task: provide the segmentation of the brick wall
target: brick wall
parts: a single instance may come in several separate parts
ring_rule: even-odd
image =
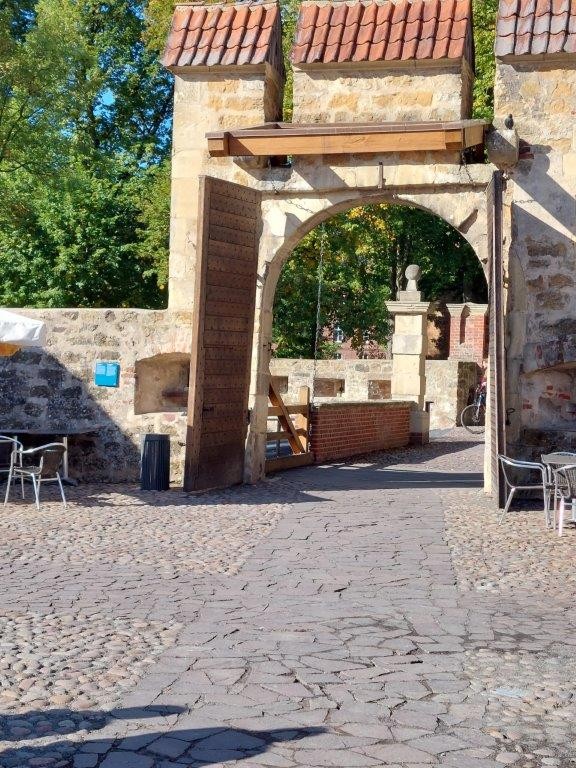
[[[349,403],[339,402],[319,404],[312,409],[312,422],[311,449],[317,463],[382,450],[406,446],[409,442],[410,418],[411,403],[402,401],[389,401],[377,403]]]
[[[452,316],[450,320],[450,331],[449,358],[456,360],[472,360],[480,365],[487,356],[487,342],[488,316],[481,314],[467,314]]]

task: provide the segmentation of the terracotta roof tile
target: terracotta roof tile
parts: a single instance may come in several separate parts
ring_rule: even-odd
[[[346,7],[342,4],[333,13],[324,53],[324,61],[329,62],[336,61],[344,29],[344,24],[346,17]]]
[[[282,71],[280,12],[277,0],[253,0],[236,4],[223,3],[219,5],[183,4],[177,5],[173,16],[171,28],[162,62],[167,67],[208,66],[254,64],[267,62]]]
[[[444,36],[437,39],[435,42],[432,53],[432,59],[436,60],[446,58],[448,55],[450,40],[448,36]]]
[[[451,59],[458,58],[463,55],[464,51],[464,39],[462,38],[460,39],[451,39],[449,43],[447,57]]]
[[[392,3],[385,3],[387,4],[377,6],[376,22],[373,37],[371,43],[372,47],[386,41],[388,37],[392,7]]]
[[[373,3],[366,7],[361,19],[358,34],[356,40],[356,50],[353,56],[353,60],[358,61],[367,60],[370,48],[374,35],[377,13],[377,6]]]
[[[429,0],[423,4],[423,10],[422,19],[424,24],[437,20],[439,16],[440,0]]]
[[[292,62],[297,65],[332,63],[391,61],[439,58],[467,59],[473,65],[473,54],[471,28],[471,0],[353,0],[346,2],[339,0],[305,0],[301,5],[295,44],[292,51]]]
[[[400,52],[405,38],[406,21],[409,9],[409,3],[405,0],[399,0],[395,5],[394,11],[392,15],[390,32],[389,37],[389,44],[394,43],[400,43]]]
[[[497,24],[495,50],[497,56],[543,55],[547,54],[576,53],[576,0],[500,0]]]
[[[431,59],[434,47],[434,42],[433,38],[427,38],[419,41],[416,57],[420,59]]]

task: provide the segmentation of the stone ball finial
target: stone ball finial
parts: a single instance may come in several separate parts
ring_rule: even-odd
[[[405,271],[405,277],[407,278],[407,282],[406,291],[418,291],[418,287],[417,282],[421,276],[421,268],[417,265],[412,264],[407,267]]]

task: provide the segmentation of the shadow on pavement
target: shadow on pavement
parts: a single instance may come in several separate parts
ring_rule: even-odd
[[[141,491],[136,485],[93,484],[67,489],[67,500],[87,508],[110,507],[116,503],[110,494],[121,494],[131,497],[131,504],[158,507],[195,507],[219,505],[248,505],[272,503],[286,503],[295,504],[327,501],[326,496],[317,495],[335,490],[376,489],[388,490],[410,488],[479,488],[483,486],[482,459],[473,467],[476,471],[431,471],[417,467],[436,458],[461,452],[483,445],[482,440],[472,440],[467,437],[461,440],[447,440],[437,439],[422,447],[362,455],[339,461],[276,473],[257,485],[243,485],[217,491],[189,494],[176,487],[165,492]],[[59,501],[56,488],[47,487],[42,490],[44,501]],[[14,498],[13,504],[31,504],[30,500],[24,501]],[[470,464],[470,458],[466,457],[464,464]]]
[[[179,714],[188,711],[185,707],[160,705],[140,707],[118,708],[109,711],[91,710],[72,710],[67,708],[41,709],[9,714],[0,714],[0,742],[17,742],[42,736],[46,737],[63,736],[81,730],[94,731],[102,728],[110,718],[121,720],[156,718],[169,715]],[[0,758],[4,754],[0,752]]]
[[[0,753],[0,767],[7,768],[56,765],[62,768],[99,765],[103,768],[151,768],[156,765],[167,766],[172,764],[181,768],[188,766],[207,766],[253,758],[264,753],[276,743],[295,741],[326,732],[324,727],[291,728],[264,730],[242,730],[234,728],[213,726],[212,727],[151,731],[144,730],[136,735],[114,738],[86,739],[81,742],[68,741],[63,734],[62,740],[40,745],[29,744],[7,749]],[[134,717],[158,717],[183,710],[176,707],[134,709]],[[102,719],[130,717],[130,710],[115,710],[109,713],[90,713],[94,715],[100,714]],[[87,714],[62,710],[62,714],[69,721]],[[26,713],[17,717],[20,721],[34,714],[42,715],[46,713]]]

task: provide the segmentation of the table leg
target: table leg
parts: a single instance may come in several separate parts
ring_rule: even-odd
[[[79,482],[69,477],[68,447],[68,436],[64,434],[62,441],[65,447],[65,451],[63,455],[62,464],[62,470],[61,481],[65,484],[69,486],[77,486]]]
[[[68,480],[69,478],[68,473],[69,469],[68,462],[68,436],[64,434],[62,441],[65,447],[65,451],[63,455],[63,468],[62,479]]]

